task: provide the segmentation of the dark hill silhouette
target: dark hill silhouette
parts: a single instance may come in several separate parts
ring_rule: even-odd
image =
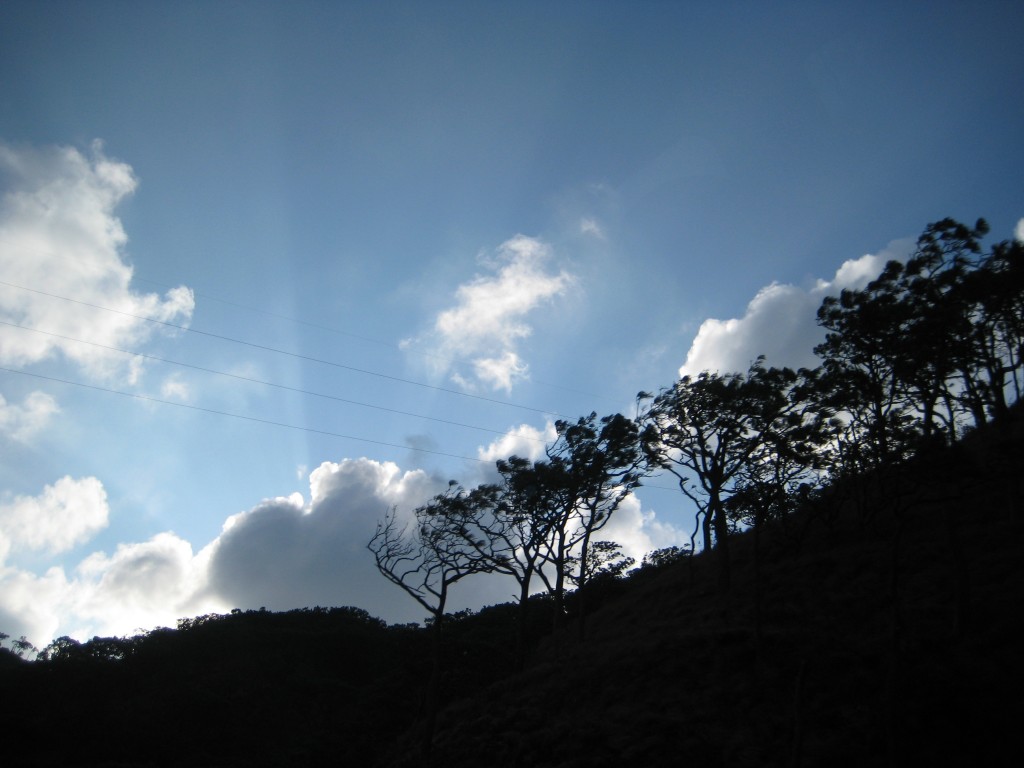
[[[551,636],[550,601],[534,600],[529,655],[522,672],[516,672],[516,606],[497,606],[450,620],[441,701],[430,764],[449,766],[658,766],[1010,765],[1016,742],[1024,687],[1021,639],[1024,635],[1024,569],[1021,558],[1022,408],[1015,407],[1010,417],[977,430],[955,446],[918,457],[884,482],[859,477],[871,514],[853,511],[841,488],[763,534],[759,631],[756,619],[752,536],[738,533],[732,541],[733,577],[729,592],[720,589],[713,553],[637,571],[628,579],[595,579],[589,586],[587,636],[581,643],[571,620]],[[431,652],[426,630],[386,625],[357,609],[314,609],[277,613],[261,611],[192,619],[137,637],[57,642],[44,662],[0,664],[4,764],[15,766],[167,766],[424,765],[416,723]]]

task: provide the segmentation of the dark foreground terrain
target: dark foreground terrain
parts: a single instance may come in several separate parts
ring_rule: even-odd
[[[1024,570],[1022,566],[1021,445],[1018,425],[919,461],[893,477],[864,480],[763,531],[757,545],[749,532],[734,538],[732,586],[721,587],[713,554],[642,568],[629,578],[594,582],[589,593],[590,616],[581,640],[573,602],[559,632],[552,634],[548,603],[535,601],[528,656],[520,672],[515,650],[515,610],[503,605],[452,619],[446,630],[440,706],[430,755],[423,754],[423,691],[430,677],[430,636],[424,628],[388,626],[357,609],[309,609],[285,613],[251,612],[193,619],[137,637],[57,642],[48,660],[28,663],[0,653],[2,764],[12,766],[314,766],[326,765],[655,766],[1016,765],[1024,690]]]

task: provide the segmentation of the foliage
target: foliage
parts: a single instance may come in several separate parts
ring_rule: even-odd
[[[0,653],[22,660],[26,659],[27,655],[34,657],[39,653],[38,649],[22,634],[17,640],[10,640],[9,647],[4,647],[4,643],[11,638],[7,633],[0,632]]]
[[[680,562],[691,555],[692,553],[688,546],[673,546],[648,552],[643,558],[640,567],[642,569],[662,569],[673,565]]]
[[[545,549],[544,559],[555,571],[553,580],[549,580],[542,571],[541,575],[555,599],[555,618],[561,614],[567,580],[582,590],[594,573],[592,569],[598,562],[591,555],[593,536],[606,525],[628,495],[639,485],[644,472],[644,459],[637,424],[618,413],[598,419],[595,412],[574,422],[556,421],[558,439],[546,450],[551,464],[558,467],[564,484],[562,505]],[[586,612],[582,602],[579,610],[581,635]]]
[[[393,508],[378,525],[375,533],[367,545],[381,574],[421,604],[437,622],[443,617],[450,588],[455,583],[469,575],[490,570],[492,566],[481,550],[487,544],[468,535],[468,528],[478,510],[479,496],[468,494],[453,481],[445,493],[437,495],[431,502],[416,509],[411,533],[408,526],[399,527],[397,510]]]
[[[686,376],[658,395],[642,416],[644,449],[650,464],[667,470],[676,477],[681,491],[696,504],[698,525],[703,526],[703,549],[722,548],[721,579],[727,586],[729,577],[727,500],[741,487],[750,468],[780,446],[788,424],[803,424],[790,393],[796,381],[796,374],[789,369],[765,368],[762,359],[758,359],[745,374],[721,374],[704,372],[695,377]],[[795,413],[796,422],[789,421]]]
[[[907,459],[921,440],[954,441],[966,426],[982,425],[995,416],[1006,415],[1009,398],[1019,399],[1022,387],[1024,320],[1024,244],[1006,240],[985,251],[980,241],[988,232],[988,224],[980,218],[972,228],[948,218],[929,225],[918,240],[916,250],[905,264],[890,260],[876,279],[860,290],[844,290],[839,297],[826,297],[818,313],[818,323],[828,331],[825,341],[814,350],[823,359],[820,380],[822,399],[844,414],[851,428],[845,440],[865,446],[860,452],[859,470]]]

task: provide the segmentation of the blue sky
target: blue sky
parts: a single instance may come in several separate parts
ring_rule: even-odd
[[[813,363],[814,311],[824,295],[870,279],[886,258],[903,256],[927,223],[946,216],[989,219],[996,239],[1013,237],[1024,215],[1023,8],[1017,3],[244,3],[6,3],[0,11],[0,493],[0,630],[43,644],[56,635],[122,634],[214,609],[356,604],[390,620],[420,620],[421,609],[376,574],[363,546],[386,508],[409,511],[455,478],[468,485],[489,479],[495,458],[541,452],[553,418],[630,410],[635,392],[667,386],[683,371],[743,369],[760,352],[777,364]],[[688,539],[692,515],[678,492],[650,487],[631,500],[609,531],[635,556]],[[457,600],[475,606],[511,597],[509,584],[465,586]]]

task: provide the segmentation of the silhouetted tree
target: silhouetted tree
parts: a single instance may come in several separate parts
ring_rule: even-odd
[[[462,533],[474,512],[468,494],[453,482],[447,491],[414,511],[414,525],[410,531],[408,525],[399,527],[397,508],[392,508],[378,525],[367,547],[374,556],[378,570],[387,579],[401,588],[427,610],[437,627],[442,623],[451,586],[462,578],[488,569],[489,565],[480,555],[476,544]]]
[[[0,650],[22,659],[26,659],[26,654],[31,654],[34,658],[40,651],[27,639],[25,635],[21,635],[18,639],[10,641],[10,648],[4,648],[3,645],[10,637],[7,633],[0,632]]]
[[[622,553],[622,545],[612,541],[603,540],[592,543],[588,553],[589,562],[586,569],[588,576],[588,582],[592,582],[595,578],[621,578],[635,563],[635,559]],[[579,587],[578,576],[580,571],[576,571],[570,580]]]
[[[414,511],[414,526],[410,532],[408,526],[399,527],[396,508],[392,508],[378,525],[367,547],[374,556],[377,568],[383,576],[406,592],[430,613],[433,637],[433,660],[430,678],[425,692],[423,750],[429,755],[437,713],[437,697],[441,674],[443,625],[447,602],[451,586],[467,576],[493,569],[492,562],[484,553],[488,542],[474,539],[468,532],[483,500],[483,496],[468,494],[452,480],[448,490]]]
[[[981,425],[1007,412],[1009,390],[1014,398],[1020,398],[1024,325],[1024,246],[1017,241],[1001,241],[985,253],[981,241],[990,229],[982,218],[972,227],[948,218],[929,225],[917,241],[917,247],[907,262],[889,261],[880,274],[862,290],[845,290],[837,297],[827,297],[818,311],[818,322],[828,331],[825,342],[814,349],[823,361],[819,381],[837,413],[844,413],[855,435],[869,450],[861,451],[862,459],[877,467],[903,460],[916,449],[917,440],[954,442],[965,424]]]
[[[805,504],[810,497],[825,482],[828,457],[826,447],[831,434],[828,428],[827,414],[818,413],[803,399],[804,387],[795,384],[787,373],[777,378],[773,384],[782,388],[789,402],[789,408],[780,408],[776,417],[763,432],[757,446],[739,472],[731,496],[724,502],[729,519],[753,529],[755,645],[758,659],[762,657],[762,616],[764,585],[762,532],[771,522],[784,527],[794,509]],[[780,390],[772,389],[769,398],[776,397]]]
[[[1011,389],[1015,400],[1021,395],[1021,353],[1024,340],[1024,246],[1018,241],[1003,241],[984,252],[981,241],[989,231],[987,221],[980,219],[971,227],[949,218],[929,225],[919,239],[915,253],[907,262],[904,271],[907,294],[918,299],[919,317],[932,321],[928,334],[914,334],[921,341],[931,338],[936,341],[927,348],[936,358],[951,360],[956,367],[951,395],[960,397],[976,425],[984,424],[990,416],[1005,417],[1008,405],[1007,390]]]
[[[82,649],[82,643],[68,636],[60,636],[49,643],[39,654],[39,660],[44,661],[53,661],[60,662],[85,659],[87,655]]]
[[[850,474],[859,474],[905,459],[911,452],[920,433],[919,424],[901,386],[897,373],[903,340],[900,332],[907,318],[907,308],[901,304],[893,286],[898,262],[892,262],[882,276],[860,291],[843,290],[839,297],[826,297],[818,311],[818,323],[827,330],[826,339],[813,350],[823,361],[813,380],[818,401],[837,415],[844,428],[837,435],[844,445],[841,453]]]
[[[558,440],[546,451],[552,466],[557,466],[565,484],[561,514],[556,520],[545,559],[555,567],[554,593],[556,605],[556,621],[562,609],[566,579],[571,578],[579,593],[577,602],[580,637],[584,635],[586,618],[585,587],[593,573],[591,551],[594,535],[606,525],[625,499],[639,485],[646,468],[637,424],[619,413],[599,418],[593,413],[574,422],[557,421]]]
[[[569,486],[562,463],[536,462],[516,456],[496,462],[502,481],[499,486],[489,486],[485,492],[494,494],[490,514],[481,514],[476,520],[476,532],[488,541],[486,552],[492,561],[493,571],[511,576],[518,586],[517,657],[521,665],[524,659],[528,621],[529,601],[535,578],[543,576],[542,571],[551,541],[562,518]]]
[[[765,368],[760,357],[745,373],[720,374],[704,371],[696,377],[686,376],[656,397],[642,417],[644,446],[650,465],[667,469],[676,477],[681,491],[697,505],[697,525],[703,528],[704,551],[710,551],[714,547],[720,551],[720,582],[727,588],[730,581],[728,542],[729,521],[725,502],[737,489],[750,463],[763,452],[778,422],[798,408],[788,394],[797,377],[790,369]]]
[[[690,555],[688,546],[672,546],[652,551],[645,554],[641,562],[640,569],[657,569],[669,566],[681,561]]]

